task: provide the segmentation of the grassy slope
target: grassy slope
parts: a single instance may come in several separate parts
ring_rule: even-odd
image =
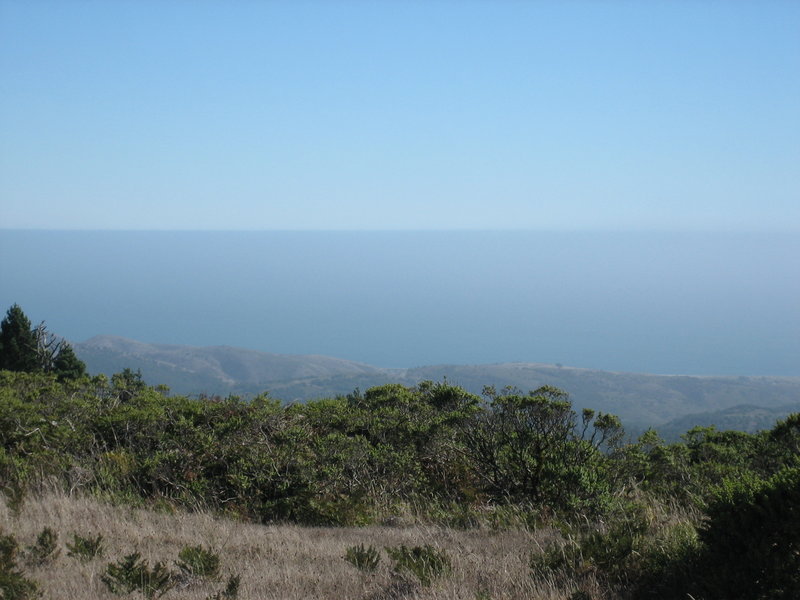
[[[106,564],[138,550],[151,564],[160,560],[172,565],[183,545],[203,545],[220,552],[223,577],[238,572],[241,576],[240,600],[321,598],[340,599],[440,598],[473,600],[482,594],[493,599],[546,599],[562,597],[546,582],[532,581],[527,563],[532,552],[553,540],[553,533],[545,530],[537,532],[515,531],[495,532],[484,530],[459,531],[425,526],[345,528],[306,528],[289,525],[263,526],[216,518],[206,514],[166,514],[105,504],[95,499],[50,492],[27,500],[19,515],[15,515],[0,501],[0,530],[15,534],[22,548],[33,543],[44,526],[58,531],[61,553],[53,563],[38,568],[22,564],[25,574],[41,584],[44,599],[81,598],[87,600],[110,600],[115,597],[100,580]],[[404,584],[392,573],[384,551],[378,572],[369,575],[359,572],[342,558],[347,547],[360,544],[372,545],[381,550],[386,546],[429,544],[445,549],[453,560],[453,574],[427,588]],[[104,535],[105,556],[83,565],[66,554],[65,542],[71,541],[73,531],[85,536]],[[196,583],[183,589],[173,588],[163,598],[202,600],[223,587],[223,583]]]

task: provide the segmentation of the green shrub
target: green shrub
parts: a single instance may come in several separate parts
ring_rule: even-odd
[[[428,544],[409,548],[404,545],[393,548],[385,548],[389,557],[395,561],[395,571],[399,573],[405,572],[416,576],[423,586],[429,586],[433,579],[443,576],[451,571],[451,561],[444,550],[439,550]]]
[[[113,593],[122,594],[140,591],[146,598],[151,599],[162,596],[173,587],[173,575],[162,562],[157,562],[150,570],[147,561],[141,559],[141,555],[137,552],[126,556],[122,560],[107,565],[106,573],[100,578]]]
[[[698,577],[702,582],[702,592],[708,597],[723,597],[732,600],[749,598],[772,599],[800,598],[800,467],[784,469],[768,480],[764,481],[753,478],[726,481],[717,491],[707,508],[708,522],[698,531],[705,548],[698,562]]]
[[[73,544],[67,543],[67,555],[75,558],[82,562],[88,562],[94,558],[99,557],[103,555],[104,549],[102,544],[103,536],[99,534],[94,538],[89,537],[87,538],[80,536],[77,533],[73,533]]]
[[[673,586],[685,586],[690,579],[683,565],[695,555],[699,546],[696,530],[690,521],[658,518],[653,514],[650,505],[639,502],[621,504],[618,513],[607,515],[607,524],[581,531],[566,530],[566,542],[533,554],[530,564],[534,578],[549,580],[565,591],[579,584],[590,585],[593,581],[601,585],[610,596],[637,594],[636,590],[646,591],[642,597],[669,598],[668,592]]]
[[[0,597],[4,600],[29,600],[39,597],[38,586],[35,582],[27,578],[18,570],[16,560],[19,545],[13,535],[0,535]]]
[[[179,560],[175,563],[184,573],[196,576],[212,579],[217,579],[219,575],[220,560],[218,554],[204,548],[200,545],[196,546],[186,546],[179,552]]]
[[[344,558],[355,567],[362,571],[371,572],[376,570],[380,562],[380,556],[377,550],[372,545],[365,548],[362,544],[358,546],[348,547]]]
[[[49,527],[44,527],[37,537],[35,544],[27,547],[27,561],[31,564],[39,566],[56,559],[60,553],[60,550],[57,546],[58,535],[54,530]]]
[[[593,528],[574,532],[565,524],[567,542],[560,546],[553,546],[540,553],[535,553],[531,558],[530,565],[535,578],[554,577],[559,584],[568,585],[575,578],[590,572],[610,583],[617,583],[627,579],[628,568],[642,537],[648,531],[648,522],[639,505],[630,505],[626,513],[620,516],[609,515],[610,522],[601,529]]]

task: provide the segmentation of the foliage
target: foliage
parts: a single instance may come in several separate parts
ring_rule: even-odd
[[[60,381],[79,379],[87,375],[85,363],[78,358],[71,345],[64,343],[61,347],[53,363],[53,369]]]
[[[220,563],[219,555],[210,550],[200,545],[196,546],[187,546],[183,547],[179,554],[179,560],[176,564],[182,572],[192,575],[212,579],[217,579],[219,575]]]
[[[600,450],[614,448],[621,438],[622,430],[618,419],[610,415],[595,415],[593,411],[583,410],[580,425],[565,392],[546,386],[525,395],[511,388],[498,393],[491,387],[484,390],[489,403],[475,420],[469,422],[463,430],[464,450],[484,487],[494,501],[530,502],[549,506],[557,510],[600,510],[609,498],[610,489],[604,474],[608,469],[608,457]]]
[[[371,545],[365,548],[363,544],[359,544],[361,545],[348,547],[344,558],[351,564],[359,570],[367,572],[371,572],[376,570],[380,562],[380,556],[377,550]]]
[[[426,544],[422,546],[415,546],[410,548],[404,545],[393,548],[389,547],[385,549],[390,558],[395,561],[395,571],[399,573],[408,573],[414,575],[423,586],[429,586],[433,580],[449,573],[452,568],[450,559],[445,551]]]
[[[30,600],[39,597],[38,586],[35,582],[27,578],[18,570],[17,563],[18,543],[13,535],[4,535],[0,532],[0,596],[5,600]]]
[[[724,597],[732,599],[759,598],[800,598],[800,468],[785,468],[766,481],[753,478],[728,480],[717,490],[707,509],[708,521],[699,531],[704,549],[698,561],[698,572],[702,574],[702,590],[710,597]]]
[[[83,537],[73,532],[73,542],[66,544],[68,550],[67,555],[75,558],[82,562],[88,562],[95,558],[103,555],[104,550],[102,542],[103,537],[100,533],[95,537]]]
[[[44,527],[37,537],[35,544],[27,547],[27,560],[32,564],[39,566],[56,559],[61,552],[57,545],[58,535],[51,527]]]
[[[86,375],[86,365],[78,359],[70,345],[64,340],[49,333],[43,321],[33,329],[30,321],[19,306],[15,303],[8,311],[5,318],[0,325],[0,369],[28,372],[42,371],[55,373],[60,380],[78,379]]]
[[[139,373],[128,369],[111,377],[60,378],[55,372],[0,371],[0,486],[11,509],[20,507],[26,491],[46,482],[60,482],[65,491],[93,493],[120,503],[214,511],[260,522],[286,521],[319,525],[352,525],[409,520],[466,528],[561,527],[565,539],[531,560],[536,576],[600,582],[610,597],[624,589],[663,597],[721,597],[722,582],[741,576],[760,583],[755,593],[767,598],[787,597],[795,590],[791,572],[797,568],[796,492],[800,453],[800,415],[792,415],[769,431],[751,434],[704,427],[690,430],[679,443],[665,444],[653,430],[626,444],[617,418],[587,410],[575,411],[564,392],[547,386],[531,392],[487,389],[483,400],[447,382],[424,382],[412,387],[392,383],[345,396],[285,405],[264,394],[246,402],[238,397],[188,398],[147,386]],[[123,591],[138,581],[154,596],[171,583],[164,565],[151,569],[136,555],[131,555],[104,574],[109,586]],[[410,573],[427,583],[450,563],[420,547],[388,550],[398,572]],[[219,560],[211,550],[190,546],[177,564],[183,571],[219,577]],[[83,538],[74,533],[68,555],[87,560],[102,551],[102,536]],[[348,549],[346,559],[360,569],[380,559],[377,550],[358,546]],[[41,540],[42,558],[48,545],[55,551],[55,538]]]
[[[38,344],[35,333],[31,327],[31,323],[18,304],[14,304],[8,310],[5,317],[0,324],[0,369],[15,371],[33,371],[39,369]]]
[[[142,559],[138,552],[134,552],[115,563],[109,563],[101,579],[112,593],[123,594],[139,591],[148,599],[158,598],[163,595],[173,587],[173,575],[162,562],[157,562],[152,569],[148,567],[147,561]]]

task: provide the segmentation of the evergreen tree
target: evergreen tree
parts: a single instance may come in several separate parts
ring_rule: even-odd
[[[31,327],[31,323],[18,304],[14,304],[8,311],[0,326],[0,369],[15,371],[35,371],[39,369],[37,336]]]
[[[70,344],[64,342],[54,362],[54,371],[57,375],[59,381],[79,379],[87,374],[85,363],[78,358]]]

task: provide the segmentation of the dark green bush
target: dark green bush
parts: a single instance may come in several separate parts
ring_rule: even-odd
[[[73,532],[73,543],[67,543],[67,555],[75,558],[82,562],[88,562],[94,558],[99,557],[103,555],[104,549],[102,544],[103,536],[99,534],[95,538],[81,536]]]
[[[58,535],[51,527],[44,527],[37,537],[35,544],[26,547],[27,561],[31,564],[39,566],[56,559],[61,552],[57,545]]]
[[[182,549],[179,554],[179,560],[175,563],[184,573],[196,576],[212,579],[216,579],[219,577],[220,561],[218,554],[200,545],[196,546],[187,546]]]
[[[362,543],[358,546],[353,546],[346,549],[345,559],[354,566],[362,571],[371,572],[376,570],[380,562],[380,556],[377,550],[371,545],[365,548]]]
[[[118,594],[124,594],[138,591],[149,599],[157,598],[163,595],[174,586],[173,575],[162,562],[157,562],[152,569],[148,567],[147,561],[143,560],[138,552],[134,552],[115,563],[109,563],[101,579],[112,592]]]
[[[539,580],[549,580],[566,592],[578,585],[599,584],[611,597],[635,595],[637,590],[646,590],[644,597],[663,599],[671,597],[665,592],[676,585],[683,586],[689,581],[684,563],[696,554],[699,544],[694,526],[689,520],[666,521],[652,514],[652,505],[638,501],[623,503],[605,517],[606,522],[588,524],[583,527],[565,526],[566,543],[553,545],[532,555],[530,564],[533,577]]]
[[[446,575],[452,570],[451,562],[446,552],[427,544],[423,546],[415,546],[410,548],[404,545],[393,548],[389,547],[385,549],[390,558],[395,561],[395,571],[399,573],[408,573],[417,577],[423,586],[429,586],[433,579]]]
[[[767,480],[749,479],[728,480],[717,492],[707,509],[708,521],[700,530],[700,538],[704,545],[697,569],[702,582],[701,590],[708,598],[749,599],[789,599],[800,598],[800,468],[786,468]]]
[[[38,586],[35,582],[25,577],[18,569],[16,561],[18,550],[18,545],[14,535],[0,535],[0,597],[4,600],[31,600],[39,597]]]

